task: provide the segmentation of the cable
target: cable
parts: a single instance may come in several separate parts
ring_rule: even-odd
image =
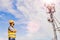
[[[60,28],[57,24],[55,20],[54,22],[57,28],[55,29],[59,31],[60,31]]]
[[[55,20],[54,22],[55,24],[58,29],[58,26]]]
[[[60,24],[60,21],[58,20],[57,19],[55,16],[54,17],[59,24]]]

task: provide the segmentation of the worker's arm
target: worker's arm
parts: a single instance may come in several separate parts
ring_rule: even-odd
[[[13,27],[9,27],[8,29],[13,32],[17,32],[16,31]]]

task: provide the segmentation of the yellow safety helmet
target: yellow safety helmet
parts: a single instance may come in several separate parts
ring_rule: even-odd
[[[14,20],[9,20],[9,23],[14,23]]]

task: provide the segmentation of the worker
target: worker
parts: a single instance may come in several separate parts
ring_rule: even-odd
[[[8,28],[8,40],[15,40],[16,36],[16,31],[14,27],[14,21],[12,20],[9,21],[10,26]]]

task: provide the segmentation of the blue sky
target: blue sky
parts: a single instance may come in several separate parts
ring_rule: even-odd
[[[53,31],[52,26],[47,20],[47,19],[49,16],[46,12],[46,10],[43,5],[44,4],[42,0],[0,0],[0,40],[8,40],[8,30],[9,24],[9,20],[11,20],[11,19],[15,21],[15,26],[13,27],[15,27],[17,31],[16,36],[17,34],[16,39],[17,40],[52,40],[53,36]],[[60,18],[59,14],[60,16],[60,10],[59,12],[60,8],[60,1],[59,0],[54,2],[56,2],[56,11],[54,15],[56,16],[59,21],[60,19],[58,18]],[[58,39],[60,39],[59,36],[60,38],[60,33],[58,32],[57,31]],[[53,1],[54,1],[55,0],[53,0]],[[59,26],[60,26],[60,25],[59,24]]]

